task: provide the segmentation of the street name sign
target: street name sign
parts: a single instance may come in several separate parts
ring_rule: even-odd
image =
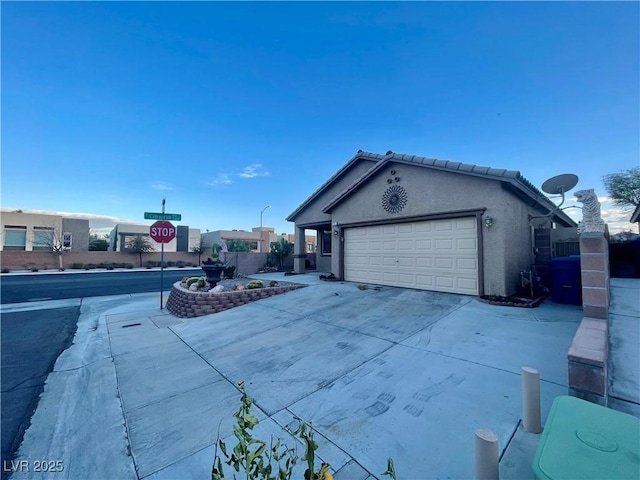
[[[144,219],[162,220],[177,221],[181,221],[181,214],[164,213],[154,212],[144,212]]]
[[[168,243],[174,239],[176,235],[176,229],[170,222],[166,221],[160,220],[151,225],[150,230],[150,236],[155,242],[163,244]]]

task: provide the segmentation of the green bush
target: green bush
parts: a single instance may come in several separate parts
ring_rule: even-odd
[[[199,288],[203,288],[206,284],[206,282],[205,278],[199,278],[197,283]]]
[[[134,265],[130,263],[126,263],[125,265],[124,263],[124,268],[127,269],[133,269],[134,267]]]
[[[229,279],[234,278],[236,267],[234,266],[228,266],[224,271],[224,277]]]
[[[32,270],[30,271],[34,272],[38,272],[40,270],[36,267],[34,267],[30,269]]]
[[[199,277],[191,277],[186,281],[187,287],[189,287],[194,283],[198,282],[202,279]]]
[[[89,263],[84,265],[85,270],[89,270],[97,268],[97,265],[93,263]]]
[[[264,286],[263,282],[260,280],[253,280],[249,282],[248,282],[246,286],[247,289],[254,289],[263,288]]]
[[[167,263],[166,261],[166,266],[169,267],[174,267],[176,266],[176,262],[174,261],[168,261]]]
[[[2,268],[2,270],[0,270],[0,273],[8,273],[11,271],[7,268]]]
[[[72,263],[71,268],[74,269],[80,269],[84,267],[84,265],[83,263],[79,263],[75,262],[77,263]]]
[[[144,267],[148,268],[147,269],[157,266],[157,262],[153,261],[147,261],[144,263]]]
[[[180,268],[184,268],[185,266],[185,262],[183,261],[177,261],[176,264],[177,267]]]

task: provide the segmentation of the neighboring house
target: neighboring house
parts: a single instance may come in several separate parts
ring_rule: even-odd
[[[342,280],[474,295],[511,295],[520,285],[520,271],[529,270],[534,262],[533,229],[539,225],[577,227],[575,222],[518,172],[389,152],[383,156],[360,151],[329,179],[286,219],[295,222],[295,238],[304,239],[305,229],[316,230],[318,239],[317,270],[331,272]],[[305,252],[295,247],[294,271],[300,273],[305,271]]]
[[[11,211],[2,210],[1,214],[2,232],[2,240],[0,244],[0,250],[45,251],[51,251],[61,245],[64,250],[87,251],[89,244],[89,220],[85,219],[71,218],[58,215],[23,212],[19,210]]]
[[[247,242],[251,252],[270,252],[270,243],[279,241],[280,237],[293,243],[293,235],[284,233],[279,235],[275,233],[274,227],[254,227],[251,232],[244,230],[218,230],[201,234],[204,249],[205,253],[211,251],[213,244],[222,245],[222,241],[242,240]],[[305,252],[310,253],[315,252],[315,236],[305,236]]]
[[[128,241],[138,235],[148,237],[150,243],[154,249],[153,251],[161,251],[161,245],[150,238],[150,225],[138,224],[131,224],[119,223],[114,226],[109,236],[110,243],[109,250],[114,251],[126,251]],[[171,242],[164,244],[164,252],[189,252],[200,244],[200,230],[178,225],[176,228],[176,236]]]
[[[313,235],[305,235],[305,253],[310,254],[316,253],[316,237]],[[282,238],[295,245],[295,234],[287,234],[284,233],[277,236],[279,237],[274,241],[278,241],[281,237]]]

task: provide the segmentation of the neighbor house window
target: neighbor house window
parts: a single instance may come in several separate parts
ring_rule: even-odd
[[[4,232],[4,248],[7,250],[25,250],[26,246],[26,227],[22,226],[14,226],[6,225]]]
[[[33,250],[52,250],[54,245],[54,233],[53,228],[49,227],[34,227]]]
[[[321,239],[322,241],[322,249],[321,253],[324,255],[330,255],[331,253],[331,248],[332,236],[331,231],[322,231]]]
[[[66,249],[71,249],[72,245],[72,233],[66,232],[64,233],[63,234],[63,248]]]

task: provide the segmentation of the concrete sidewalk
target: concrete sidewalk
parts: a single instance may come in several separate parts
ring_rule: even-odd
[[[612,278],[610,287],[611,299],[609,314],[609,361],[608,368],[609,398],[608,405],[612,408],[625,412],[640,418],[640,279],[630,278]]]
[[[528,472],[538,436],[523,434],[521,427],[520,367],[528,365],[541,371],[543,422],[554,398],[567,393],[567,352],[582,315],[580,307],[545,302],[539,308],[531,309],[486,305],[473,297],[387,287],[360,289],[353,283],[319,281],[317,273],[285,278],[282,274],[261,274],[256,279],[302,282],[310,286],[209,316],[180,320],[158,308],[158,293],[84,300],[75,343],[59,357],[18,455],[18,460],[49,459],[65,463],[61,474],[16,472],[12,478],[115,478],[184,479],[209,477],[217,431],[232,444],[232,414],[239,406],[238,382],[244,381],[260,422],[258,436],[286,436],[282,429],[296,415],[314,424],[319,456],[332,465],[338,479],[380,478],[388,457],[393,457],[399,479],[470,478],[474,476],[473,430],[484,426],[499,434],[502,478],[520,478]]]

